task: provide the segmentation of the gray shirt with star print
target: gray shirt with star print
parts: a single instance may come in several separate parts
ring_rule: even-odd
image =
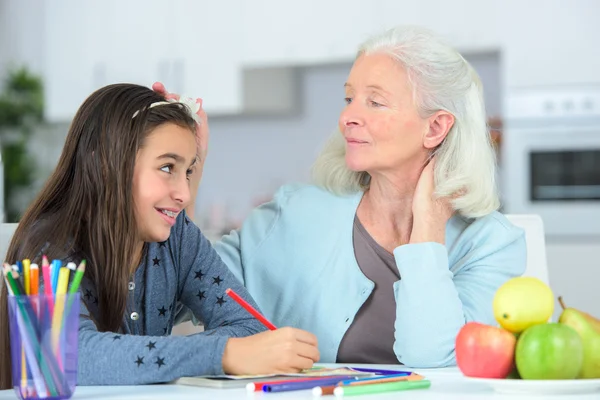
[[[243,337],[267,330],[264,326],[224,293],[230,287],[257,309],[257,305],[228,269],[196,225],[182,212],[179,216],[167,242],[147,244],[144,257],[129,285],[129,296],[120,332],[99,332],[88,314],[97,315],[98,298],[94,288],[84,277],[80,290],[82,298],[79,337],[78,385],[129,385],[168,382],[180,377],[223,373],[222,360],[225,345],[229,337]],[[176,323],[178,315],[189,313],[204,324],[205,331],[191,336],[170,336],[171,330]]]

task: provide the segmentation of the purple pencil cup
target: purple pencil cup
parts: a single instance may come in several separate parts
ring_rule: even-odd
[[[48,296],[44,295],[16,296],[10,295],[8,299],[12,374],[13,387],[18,398],[23,400],[36,399],[58,400],[72,398],[77,382],[79,312],[79,292],[71,295]]]

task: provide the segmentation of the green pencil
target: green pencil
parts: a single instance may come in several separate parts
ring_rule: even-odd
[[[417,381],[405,381],[385,383],[360,385],[354,386],[341,386],[334,389],[334,394],[337,397],[352,396],[354,395],[371,394],[416,389],[429,388],[432,383],[428,380],[421,380]]]
[[[75,275],[69,289],[69,294],[73,294],[77,292],[79,288],[81,281],[85,271],[86,261],[82,260],[75,273]]]
[[[68,290],[67,301],[67,305],[65,310],[61,329],[63,328],[70,313],[75,296],[79,289],[82,278],[85,272],[86,262],[84,258],[80,263],[76,271],[72,282]]]

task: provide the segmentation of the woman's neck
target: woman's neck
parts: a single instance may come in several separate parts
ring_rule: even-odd
[[[365,228],[375,241],[391,253],[397,247],[409,242],[413,221],[412,205],[415,190],[421,171],[415,174],[405,174],[393,176],[381,174],[372,174],[369,187],[365,194],[357,211],[358,217]]]

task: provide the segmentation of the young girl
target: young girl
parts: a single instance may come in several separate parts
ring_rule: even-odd
[[[308,332],[290,328],[267,331],[260,323],[224,293],[230,287],[256,307],[255,303],[219,258],[208,241],[186,215],[185,209],[191,202],[189,177],[204,160],[196,157],[205,154],[205,149],[197,149],[197,143],[206,144],[194,136],[197,126],[191,108],[179,102],[167,102],[164,97],[147,88],[128,83],[106,86],[92,94],[79,109],[73,121],[57,166],[46,185],[24,215],[9,247],[6,261],[10,263],[26,258],[41,264],[42,253],[53,259],[77,262],[86,259],[86,274],[80,288],[83,314],[80,319],[78,385],[140,384],[170,381],[179,377],[212,374],[243,374],[289,372],[311,367],[319,357],[316,338]],[[0,389],[12,388],[7,313],[7,290],[3,284],[0,300],[0,352],[1,356]],[[189,310],[205,325],[205,332],[189,336],[168,336],[181,310]]]

